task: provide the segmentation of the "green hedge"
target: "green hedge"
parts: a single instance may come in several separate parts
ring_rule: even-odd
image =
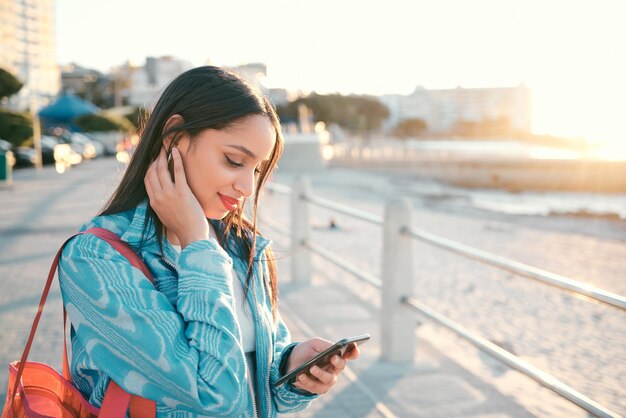
[[[27,140],[31,139],[33,135],[33,125],[31,116],[27,113],[23,113],[0,110],[0,138],[8,141],[15,146],[20,146]]]
[[[0,99],[5,97],[9,97],[19,92],[23,85],[15,76],[4,69],[0,67]]]
[[[133,130],[134,128],[128,119],[122,118],[114,118],[109,116],[105,117],[105,116],[89,114],[90,115],[84,115],[76,119],[74,123],[84,131],[89,132],[116,131],[122,131],[129,132]]]
[[[135,129],[139,129],[140,127],[144,126],[146,121],[147,121],[148,115],[147,111],[141,107],[135,107],[132,113],[123,116],[130,121],[133,125]]]

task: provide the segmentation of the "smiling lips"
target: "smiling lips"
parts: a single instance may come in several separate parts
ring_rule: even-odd
[[[224,196],[218,193],[219,196],[225,208],[229,211],[231,211],[235,209],[240,202],[238,199],[235,199],[230,197]]]

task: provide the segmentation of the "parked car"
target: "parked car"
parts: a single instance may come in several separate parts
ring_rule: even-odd
[[[56,162],[55,158],[55,154],[54,152],[55,146],[59,144],[57,140],[53,137],[44,135],[41,138],[42,160],[43,164],[53,164]]]
[[[12,144],[8,141],[1,139],[0,140],[0,152],[4,152],[9,151],[12,149]]]
[[[51,135],[61,144],[68,144],[74,151],[82,156],[82,159],[87,160],[95,158],[99,155],[103,155],[103,147],[100,143],[96,143],[89,137],[81,133],[73,132],[66,129],[57,128],[50,131]]]
[[[71,134],[71,139],[72,143],[76,143],[80,144],[84,146],[83,157],[86,159],[96,158],[104,155],[105,149],[104,145],[102,143],[93,140],[82,133],[75,132]]]
[[[53,137],[61,144],[65,144],[69,145],[72,150],[77,154],[81,155],[81,163],[83,159],[93,158],[94,152],[94,148],[86,149],[86,145],[79,142],[72,141],[71,134],[68,133],[67,135]],[[85,157],[86,154],[89,157]]]
[[[9,164],[16,168],[25,167],[30,167],[36,165],[37,159],[36,151],[32,148],[19,146],[19,147],[14,146],[9,142],[5,140],[0,139],[0,153],[8,153]]]
[[[44,135],[41,138],[43,164],[54,164],[61,163],[66,166],[75,165],[82,161],[82,154],[78,153],[72,148],[71,144],[60,142],[56,137]]]
[[[0,153],[6,153],[9,164],[9,166],[13,167],[16,165],[16,161],[15,156],[12,150],[13,147],[11,143],[5,140],[0,139]]]
[[[12,149],[15,159],[15,168],[26,167],[31,167],[36,166],[38,159],[37,153],[35,149],[28,147],[15,147]]]
[[[101,157],[115,155],[115,152],[111,153],[109,149],[107,148],[107,144],[102,140],[98,138],[95,138],[90,135],[80,134],[85,136],[95,144],[97,149],[98,155],[98,157]]]
[[[120,151],[124,141],[124,134],[119,132],[91,132],[85,133],[92,141],[102,143],[105,149],[104,155],[109,156],[114,156]]]

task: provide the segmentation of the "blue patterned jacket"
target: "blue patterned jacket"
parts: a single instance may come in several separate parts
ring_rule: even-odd
[[[287,384],[275,389],[273,384],[281,375],[281,364],[296,343],[290,343],[290,333],[281,318],[273,322],[269,297],[261,281],[269,271],[262,251],[272,242],[264,237],[257,236],[253,288],[249,295],[256,331],[256,364],[257,403],[251,395],[252,388],[246,377],[247,368],[233,302],[232,267],[244,279],[248,262],[223,249],[214,238],[193,242],[179,253],[163,238],[164,259],[160,255],[153,222],[143,243],[138,247],[144,228],[147,200],[135,208],[122,213],[95,217],[81,227],[81,232],[93,226],[105,228],[117,234],[135,250],[151,271],[155,285],[106,242],[92,235],[81,235],[71,239],[63,251],[59,264],[59,279],[64,303],[71,321],[72,358],[70,368],[74,384],[94,406],[101,405],[108,384],[111,378],[127,392],[157,401],[157,417],[252,417],[255,410],[261,418],[304,409],[317,397]],[[223,229],[223,221],[210,221],[219,234]]]

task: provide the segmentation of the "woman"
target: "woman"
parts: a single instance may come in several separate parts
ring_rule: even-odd
[[[89,234],[77,236],[66,245],[58,268],[63,300],[72,323],[72,350],[71,373],[74,384],[95,406],[100,406],[111,378],[129,393],[156,401],[158,417],[235,416],[269,417],[306,408],[318,396],[329,391],[348,360],[360,355],[355,345],[343,358],[335,355],[329,367],[300,375],[295,382],[275,388],[272,382],[332,344],[320,338],[294,344],[277,308],[277,279],[268,239],[257,234],[256,217],[259,193],[275,166],[284,147],[279,122],[271,103],[238,77],[217,67],[207,66],[186,71],[166,88],[145,125],[141,139],[118,188],[100,214],[82,226],[81,231],[95,226],[109,229],[131,245],[151,271],[155,286],[107,243]],[[243,210],[246,199],[254,196],[253,222],[246,219]]]

